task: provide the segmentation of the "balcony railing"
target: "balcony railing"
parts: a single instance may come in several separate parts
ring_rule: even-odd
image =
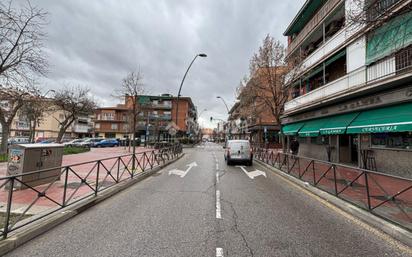
[[[76,124],[73,129],[73,132],[78,133],[88,133],[91,129],[92,127],[88,125],[84,125]]]
[[[158,109],[170,109],[172,108],[172,104],[171,103],[169,104],[152,104],[152,107]]]
[[[309,34],[317,27],[321,24],[321,23],[331,12],[338,4],[342,2],[342,0],[330,0],[324,4],[320,9],[312,18],[300,32],[289,45],[287,51],[287,55],[289,55],[301,45],[304,39],[306,39]]]
[[[342,93],[351,89],[364,85],[366,81],[365,70],[364,66],[348,74],[321,87],[316,89],[285,103],[285,112],[290,111],[301,106],[309,104],[326,98],[337,94]]]

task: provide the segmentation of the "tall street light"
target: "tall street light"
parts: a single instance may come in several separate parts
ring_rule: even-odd
[[[217,99],[221,99],[223,102],[227,110],[227,113],[231,112],[230,111],[227,105],[225,100],[220,96],[217,96]]]
[[[195,56],[188,67],[185,73],[181,82],[177,96],[176,111],[176,124],[178,127],[178,119],[179,103],[179,99],[182,87],[186,77],[192,65],[198,56],[199,57],[207,57],[207,55],[203,53],[200,53]]]
[[[198,116],[199,119],[201,115],[206,111],[208,110],[206,108],[202,110]]]

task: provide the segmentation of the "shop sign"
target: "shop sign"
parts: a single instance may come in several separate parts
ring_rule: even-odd
[[[377,126],[362,128],[361,133],[377,133],[388,132],[392,132],[397,131],[398,126],[394,125],[388,125],[384,126]]]

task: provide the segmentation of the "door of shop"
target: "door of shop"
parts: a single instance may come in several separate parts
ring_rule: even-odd
[[[346,135],[340,135],[339,138],[339,162],[342,163],[358,166],[358,137],[355,135],[348,135],[344,134]]]

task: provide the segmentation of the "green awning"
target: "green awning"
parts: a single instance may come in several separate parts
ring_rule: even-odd
[[[352,121],[359,115],[359,112],[353,112],[355,113],[350,113],[339,115],[338,115],[328,118],[327,122],[325,123],[324,124],[320,130],[320,134],[323,135],[334,135],[343,134],[345,133],[347,128]]]
[[[282,128],[282,133],[285,135],[297,135],[298,131],[301,129],[304,124],[305,123],[300,122],[299,123],[295,123],[284,125]]]
[[[325,117],[321,119],[318,119],[312,120],[305,122],[304,126],[300,129],[299,133],[298,133],[300,137],[314,137],[319,136],[320,130],[323,126],[326,121]]]
[[[395,132],[399,132],[412,131],[412,103],[405,103],[403,104],[375,109],[367,111],[362,112],[359,116],[354,119],[347,129],[347,134],[362,133],[374,133]]]
[[[412,44],[412,12],[407,12],[407,13],[397,16],[392,19],[368,35],[367,45],[366,50],[366,64],[369,64],[383,58],[383,57],[388,56],[392,53],[405,47]]]
[[[328,66],[337,60],[346,55],[346,49],[345,49],[341,51],[336,54],[325,61],[325,66]]]

